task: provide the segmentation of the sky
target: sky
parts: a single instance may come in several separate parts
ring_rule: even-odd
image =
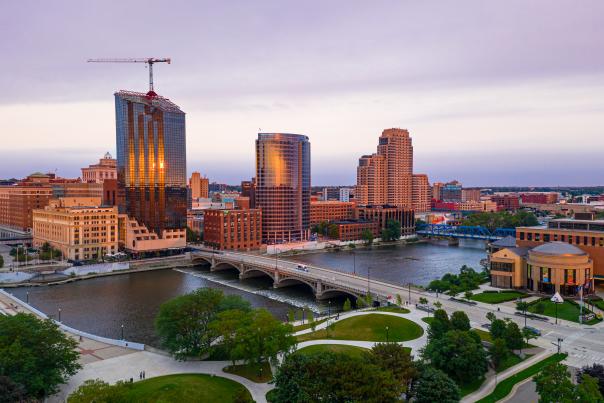
[[[115,115],[113,93],[121,89],[147,91],[148,74],[142,64],[88,64],[85,59],[112,57],[171,57],[172,65],[156,64],[154,70],[156,91],[179,105],[187,114],[187,172],[200,171],[213,181],[236,184],[255,175],[254,144],[258,131],[302,133],[311,139],[312,185],[355,184],[358,157],[375,151],[381,130],[392,127],[408,128],[414,142],[414,172],[428,174],[431,181],[459,180],[466,186],[604,185],[604,2],[597,0],[573,0],[441,1],[372,0],[238,1],[41,1],[22,0],[0,3],[0,178],[23,177],[34,171],[55,171],[66,178],[80,176],[79,168],[93,163],[107,151],[115,155]]]

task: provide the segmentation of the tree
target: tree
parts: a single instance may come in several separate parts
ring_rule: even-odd
[[[474,295],[473,292],[469,291],[466,291],[464,294],[464,298],[469,301],[472,297]]]
[[[489,322],[494,322],[492,321],[496,320],[496,315],[492,312],[488,312],[486,315],[487,320],[489,320]]]
[[[365,243],[366,246],[372,245],[374,240],[374,236],[372,231],[368,229],[364,229],[361,234],[362,239]]]
[[[275,388],[271,399],[272,403],[301,403],[322,401],[327,402],[394,402],[399,398],[400,384],[395,381],[392,374],[371,363],[365,358],[339,353],[327,352],[309,355],[297,354],[287,355],[276,373],[274,379]]]
[[[234,347],[232,351],[232,356],[235,359],[242,359],[249,363],[255,363],[260,364],[267,360],[274,361],[280,352],[288,353],[296,343],[296,339],[292,335],[293,327],[276,319],[266,309],[255,309],[250,314],[250,319],[237,328],[234,337]]]
[[[540,301],[536,305],[535,303],[534,309],[535,313],[539,314],[543,314],[545,311],[546,307],[544,303]]]
[[[295,321],[295,313],[294,309],[289,309],[288,312],[288,322],[290,323],[294,323]]]
[[[508,348],[504,340],[500,338],[494,340],[489,350],[489,355],[494,368],[497,370],[499,369],[501,364],[506,360],[510,353]]]
[[[448,316],[445,310],[439,309],[434,312],[433,320],[430,323],[428,329],[428,340],[438,339],[444,336],[451,328],[451,324]]]
[[[176,297],[162,304],[155,320],[155,326],[162,345],[178,359],[182,359],[193,356],[198,357],[206,353],[217,336],[208,327],[219,311],[219,306],[223,299],[223,295],[221,291],[209,288],[201,288],[191,293]]]
[[[544,368],[541,372],[534,377],[537,392],[539,395],[539,402],[541,403],[558,402],[563,403],[576,401],[574,394],[575,389],[570,379],[570,376],[565,365],[558,363],[551,363]]]
[[[419,303],[423,305],[428,304],[428,300],[424,297],[420,297],[419,299]]]
[[[531,339],[537,338],[537,336],[534,332],[529,329],[525,327],[525,328],[522,329],[522,334],[527,346],[528,346],[529,343]]]
[[[339,229],[338,225],[334,224],[329,224],[328,229],[328,234],[329,238],[335,239],[339,238]]]
[[[24,401],[26,396],[25,391],[22,385],[14,383],[12,379],[7,376],[0,376],[0,403],[11,403]]]
[[[579,378],[579,383],[575,386],[576,391],[575,394],[578,398],[578,402],[584,402],[603,403],[604,399],[600,390],[599,387],[598,379],[595,378],[585,373],[583,373]]]
[[[346,298],[346,299],[343,305],[343,311],[346,312],[350,311],[352,309],[351,304],[351,302],[349,298]]]
[[[433,304],[437,309],[441,309],[442,305],[443,304],[439,301],[434,302]]]
[[[455,311],[451,316],[450,321],[452,329],[465,331],[469,331],[471,328],[469,319],[465,312],[461,311]]]
[[[397,305],[402,306],[403,304],[402,298],[400,294],[397,294],[396,297],[396,301]]]
[[[458,387],[454,381],[444,372],[435,368],[426,365],[421,370],[421,374],[414,388],[415,400],[418,403],[432,403],[436,402],[443,403],[455,403],[460,401],[460,392]]]
[[[512,321],[508,321],[504,332],[503,337],[507,346],[511,350],[516,350],[520,349],[521,350],[524,343],[524,339],[521,331],[516,323]]]
[[[578,373],[578,380],[581,380],[581,375],[586,374],[597,379],[598,381],[600,391],[604,394],[604,366],[600,364],[594,364],[591,366],[584,366]]]
[[[238,310],[248,312],[252,310],[250,302],[242,298],[241,296],[232,294],[234,295],[227,295],[222,297],[218,305],[217,311],[221,312],[229,310]]]
[[[115,385],[111,385],[99,379],[92,380],[87,380],[68,396],[67,403],[88,403],[92,402],[107,403],[117,403],[126,401],[126,394],[131,385],[122,381],[118,381]]]
[[[443,371],[452,378],[461,383],[467,383],[483,377],[488,368],[487,356],[479,338],[473,333],[468,331],[450,330],[443,337],[435,339],[431,339],[422,352],[422,357],[428,360],[435,367]]]
[[[14,383],[23,387],[28,398],[37,399],[56,393],[59,385],[64,383],[82,367],[78,362],[79,354],[76,350],[77,342],[62,332],[52,320],[41,320],[30,314],[19,313],[13,316],[0,316],[0,376],[9,376]]]
[[[234,366],[237,358],[234,353],[236,345],[236,336],[238,329],[248,324],[251,320],[251,316],[250,312],[234,309],[220,312],[217,316],[209,325],[209,329],[214,332],[216,336],[220,337],[220,344],[232,360]]]
[[[499,338],[505,339],[504,338],[504,334],[507,327],[506,322],[503,320],[499,319],[495,319],[491,321],[491,326],[490,331],[491,337],[493,340]]]
[[[196,231],[195,231],[189,227],[187,227],[186,230],[186,241],[190,243],[197,243],[202,241],[203,240],[200,232]]]
[[[2,255],[0,255],[0,268],[4,267],[4,259]]]
[[[411,384],[417,376],[417,369],[414,364],[411,356],[409,350],[396,343],[378,343],[371,349],[370,358],[370,362],[386,371],[390,372],[393,376],[395,381],[400,382],[400,394],[405,393],[409,390]]]
[[[525,328],[527,325],[527,320],[526,313],[529,307],[529,305],[527,302],[523,301],[519,301],[517,302],[516,303],[516,309],[521,312],[525,315]]]

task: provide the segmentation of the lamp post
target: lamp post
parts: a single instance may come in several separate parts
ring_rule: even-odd
[[[331,300],[329,300],[328,303],[328,318],[330,317],[331,313]]]
[[[386,343],[390,342],[389,341],[389,326],[387,326],[385,327],[386,333]]]
[[[58,308],[58,321],[61,322],[61,310],[62,312],[61,308]]]
[[[124,326],[125,325],[121,324],[121,340],[124,340]]]
[[[29,303],[29,291],[27,291],[26,294],[26,303]]]
[[[354,250],[353,249],[352,255],[353,253],[353,273],[356,277],[356,254]]]

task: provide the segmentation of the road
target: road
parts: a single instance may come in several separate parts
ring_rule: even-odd
[[[302,272],[296,268],[299,264],[272,257],[225,251],[215,255],[231,259],[250,265],[256,264],[265,267],[278,267],[279,271],[318,279],[347,288],[353,289],[362,294],[366,294],[369,288],[370,294],[376,294],[383,298],[400,295],[403,300],[413,304],[417,303],[420,297],[426,298],[431,304],[437,301],[441,303],[443,308],[449,312],[460,310],[465,311],[475,327],[487,323],[486,314],[491,311],[499,318],[508,318],[517,323],[520,327],[524,326],[525,318],[516,315],[513,307],[502,305],[493,305],[482,303],[470,305],[450,300],[448,296],[442,295],[438,297],[433,293],[383,282],[352,274],[314,266],[308,266],[308,272]],[[539,340],[540,346],[553,350],[558,349],[554,345],[559,337],[563,339],[562,346],[562,351],[569,354],[566,364],[577,368],[594,363],[604,364],[604,322],[594,326],[580,325],[576,323],[563,320],[559,320],[559,324],[537,320],[527,319],[527,325],[541,330],[542,336]],[[205,252],[212,252],[204,249],[198,250]]]

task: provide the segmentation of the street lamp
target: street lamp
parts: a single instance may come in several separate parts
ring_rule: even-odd
[[[352,251],[353,257],[353,272],[356,277],[356,254],[354,250]]]
[[[62,312],[61,308],[58,308],[58,321],[61,322],[61,310]]]
[[[330,317],[331,313],[331,300],[329,300],[328,303],[328,318]]]
[[[29,303],[29,291],[27,291],[26,294],[26,303]]]
[[[390,342],[389,341],[389,326],[387,326],[385,327],[386,333],[386,343]]]
[[[121,324],[121,340],[124,340],[124,326],[125,325]]]

